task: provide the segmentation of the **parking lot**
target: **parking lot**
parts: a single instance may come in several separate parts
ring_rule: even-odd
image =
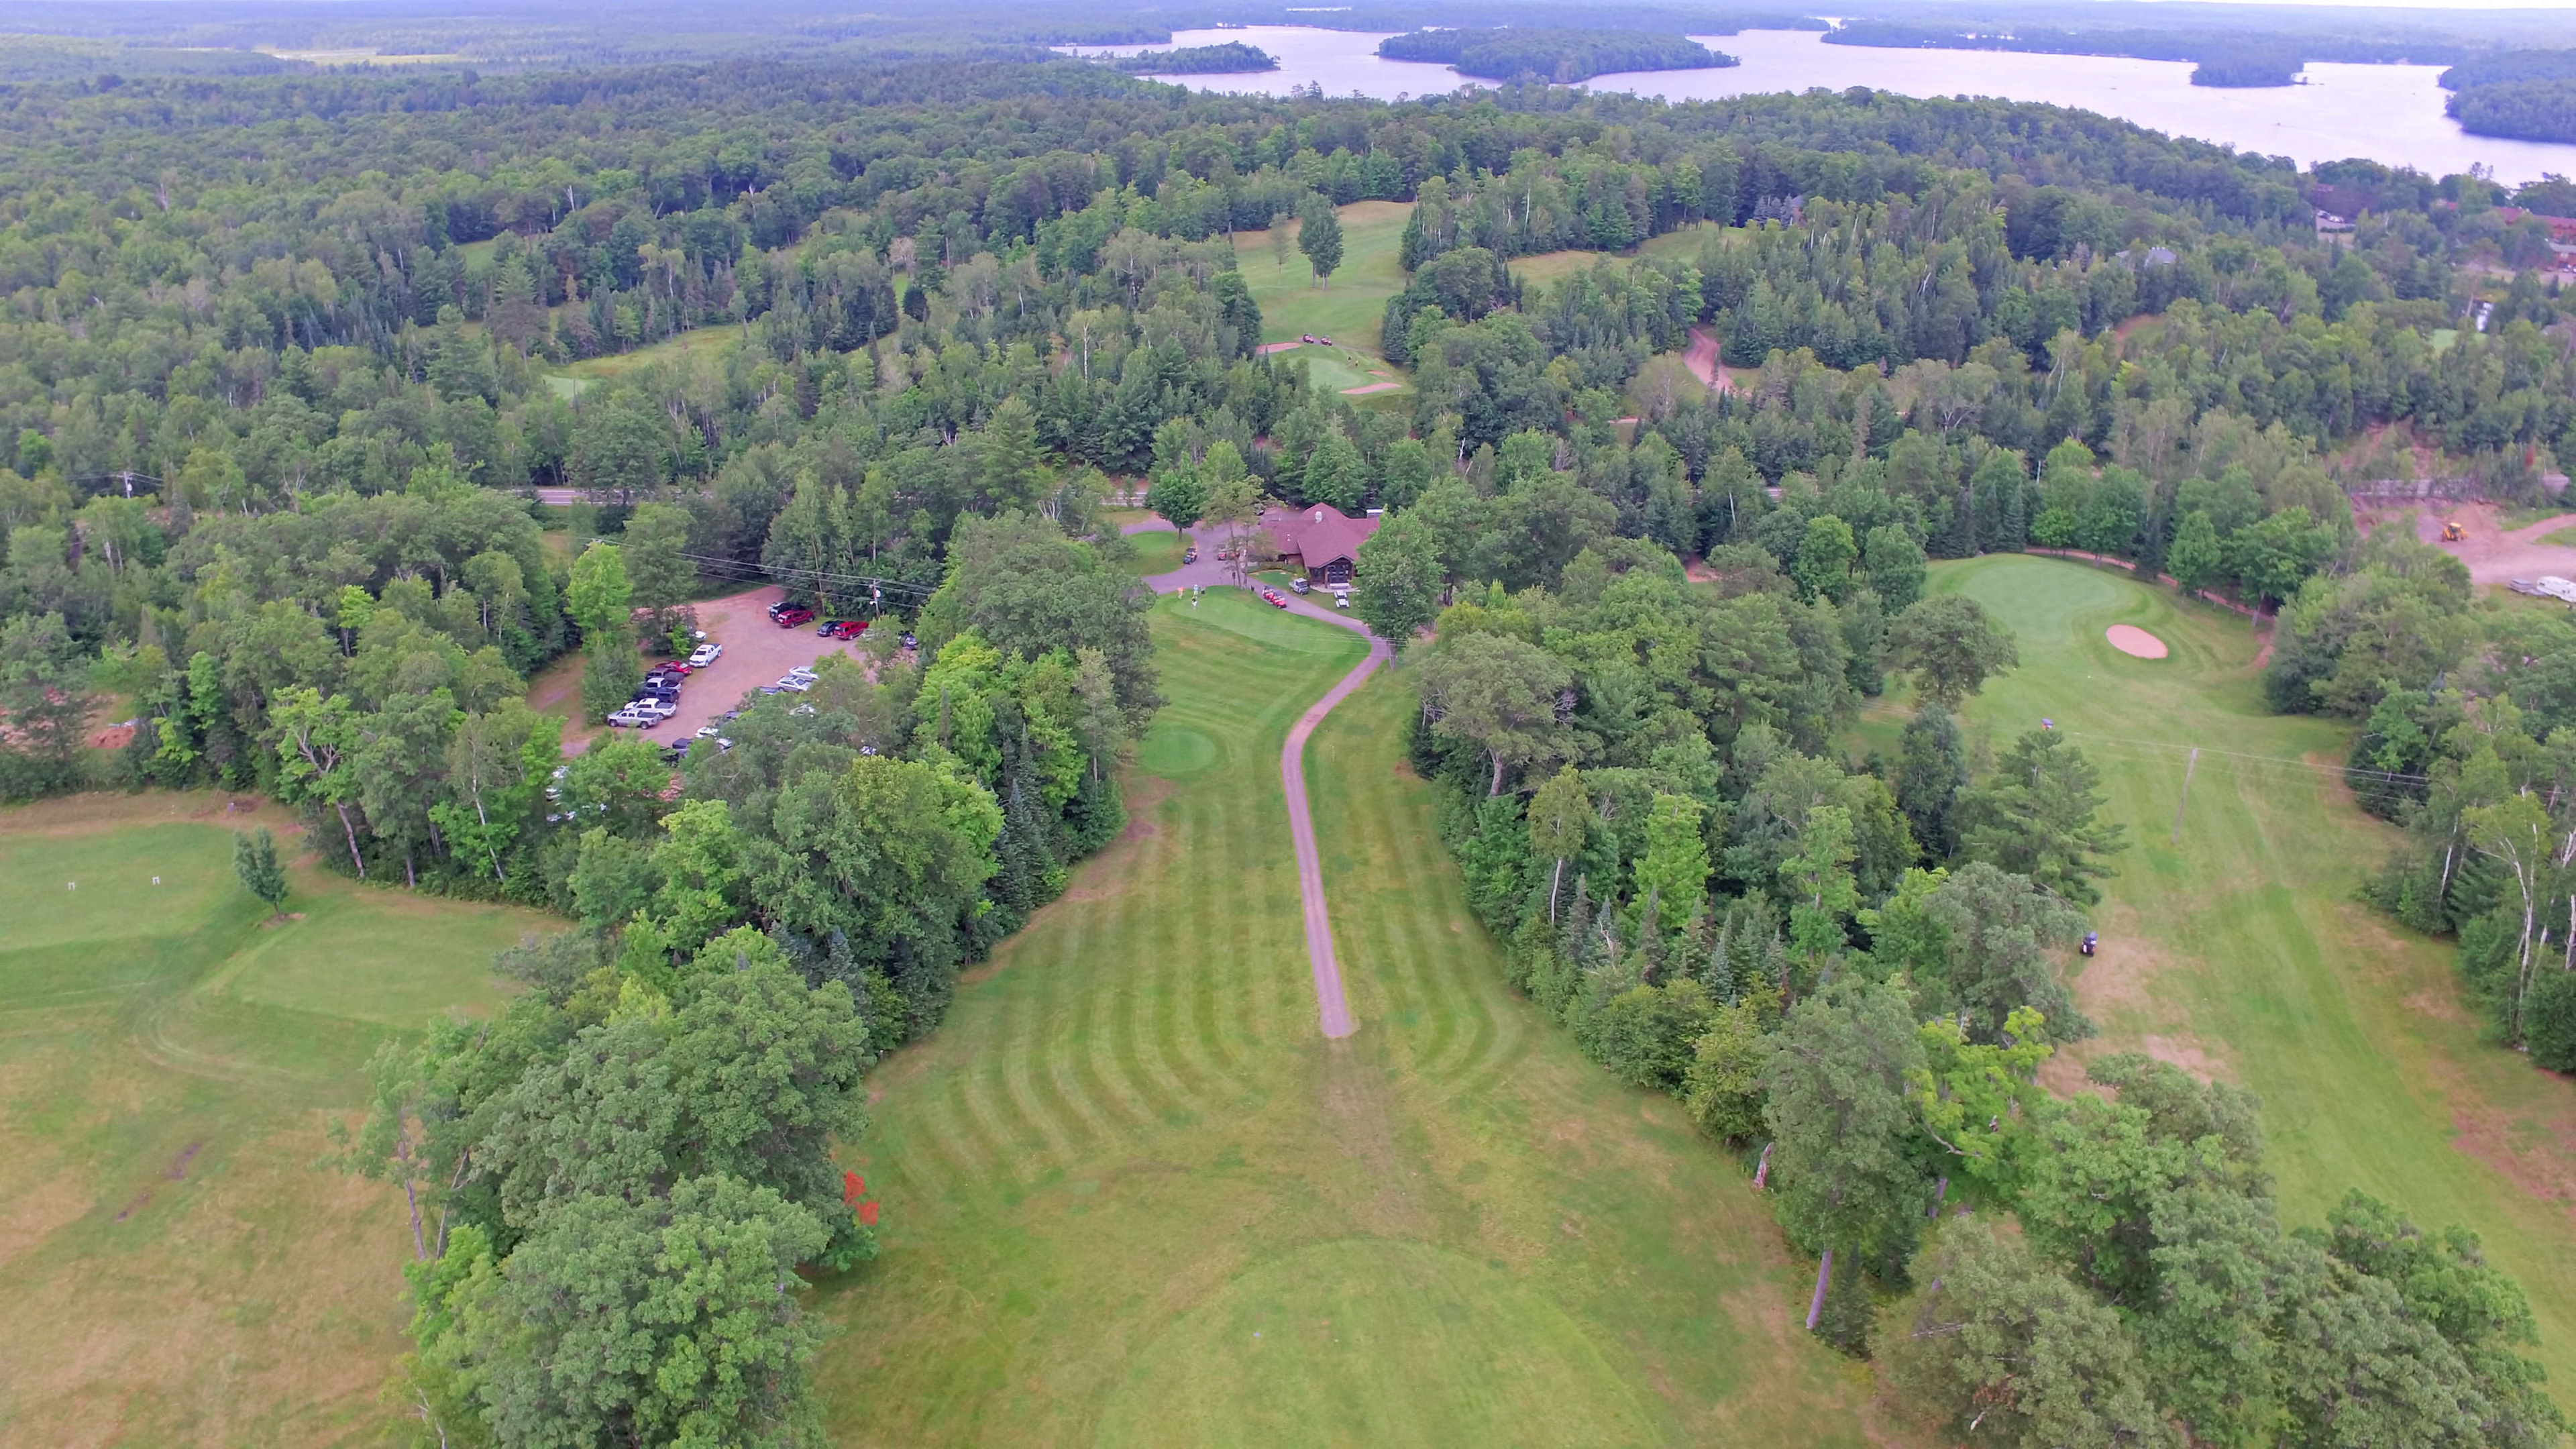
[[[784,596],[780,588],[771,586],[694,605],[707,638],[724,646],[719,660],[683,681],[676,715],[652,729],[636,732],[657,743],[683,743],[715,717],[739,706],[745,694],[773,683],[795,665],[811,665],[829,654],[849,655],[855,641],[844,642],[819,637],[813,623],[784,630],[769,619],[765,610]]]

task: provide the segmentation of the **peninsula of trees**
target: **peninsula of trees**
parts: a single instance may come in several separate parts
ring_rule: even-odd
[[[1108,63],[1118,69],[1136,74],[1179,75],[1268,72],[1279,69],[1277,58],[1245,42],[1226,42],[1212,45],[1151,51],[1129,56],[1108,58]]]

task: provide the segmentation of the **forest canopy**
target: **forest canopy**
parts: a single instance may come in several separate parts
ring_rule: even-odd
[[[2520,1301],[2449,1237],[2438,1266],[2493,1300],[2493,1319],[2437,1329],[2421,1285],[2363,1239],[2416,1236],[2390,1206],[2347,1202],[2332,1251],[2281,1227],[2241,1097],[2113,1057],[2092,1064],[2121,1102],[2039,1091],[2039,1062],[2091,1030],[2054,965],[2126,846],[2083,751],[2049,730],[1974,745],[1949,710],[2018,665],[2019,645],[1969,600],[1930,588],[1932,560],[2075,549],[2281,618],[2269,698],[2364,730],[2355,776],[2410,833],[2375,894],[2406,921],[2459,932],[2477,1000],[2542,1062],[2566,1061],[2576,1007],[2536,936],[2567,884],[2526,842],[2564,836],[2566,738],[2559,634],[2470,617],[2458,579],[2357,523],[2347,492],[2431,454],[2496,496],[2535,502],[2576,440],[2576,376],[2544,228],[2501,217],[2502,187],[2348,161],[2311,171],[2053,107],[1842,91],[1682,104],[1521,84],[1403,103],[1197,94],[1063,58],[63,82],[0,92],[0,794],[219,787],[284,801],[323,867],[383,887],[523,903],[565,923],[503,962],[529,988],[497,1016],[388,1045],[343,1164],[403,1184],[414,1213],[412,1386],[429,1413],[519,1444],[649,1438],[685,1418],[722,1442],[788,1442],[811,1423],[800,1268],[845,1272],[878,1251],[874,1199],[830,1151],[864,1130],[867,1069],[941,1024],[961,980],[1125,827],[1119,764],[1163,704],[1148,588],[1106,499],[1142,492],[1194,517],[1243,521],[1273,502],[1383,516],[1359,554],[1353,612],[1411,653],[1411,761],[1515,986],[1621,1080],[1678,1096],[1713,1138],[1775,1141],[1783,1231],[1822,1258],[1819,1331],[1866,1351],[1868,1278],[1930,1324],[2010,1326],[2033,1301],[2085,1330],[2070,1389],[2140,1436],[2252,1437],[2354,1366],[2295,1334],[2338,1314],[2399,1345],[2435,1420],[2538,1433],[2556,1420],[2522,1373]],[[693,638],[706,590],[774,579],[791,601],[877,628],[677,751],[594,727]],[[1280,352],[1233,236],[1401,215],[1377,355],[1407,385],[1352,395]],[[2199,1394],[2192,1277],[2169,1258],[2211,1235],[2283,1285],[2243,1337],[2283,1348],[2233,1396]],[[637,1310],[674,1364],[734,1323],[763,1369],[745,1380],[629,1373],[564,1306],[589,1287]],[[1896,1378],[1943,1412],[1992,1397],[1973,1357],[1891,1346]],[[1924,699],[1890,758],[1850,760],[1844,732],[1900,676]],[[2020,1238],[1929,1217],[1951,1194],[2017,1217]],[[724,1271],[695,1282],[649,1244],[702,1245]],[[2318,196],[2351,194],[2355,230],[2320,238]],[[1550,65],[1639,59],[1536,37]],[[1593,252],[1539,279],[1523,258]],[[2130,1186],[2095,1211],[2096,1168]]]

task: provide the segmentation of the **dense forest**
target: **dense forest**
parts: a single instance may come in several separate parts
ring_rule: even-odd
[[[1910,48],[1985,49],[2054,54],[2122,56],[2156,60],[2195,61],[2215,75],[2245,74],[2250,78],[2195,80],[2200,85],[2285,85],[2306,61],[2431,64],[2458,61],[2469,55],[2471,47],[2459,38],[2418,31],[2394,35],[2322,29],[2269,30],[2183,25],[2169,27],[2023,25],[1976,29],[1930,22],[1871,18],[1854,20],[1826,35],[1827,44]],[[2250,56],[2264,58],[2261,71],[2241,69]],[[2276,74],[2279,79],[2252,79],[2257,74]]]
[[[1143,601],[1098,510],[1111,474],[1198,496],[1387,510],[1361,557],[1359,612],[1421,655],[1416,762],[1518,985],[1623,1078],[1682,1094],[1714,1138],[1771,1141],[1785,1229],[1827,1258],[1816,1322],[1839,1345],[1868,1347],[1868,1284],[2005,1339],[2039,1316],[2075,1332],[2052,1385],[2113,1437],[2325,1441],[2364,1340],[2414,1377],[2387,1441],[2548,1443],[2557,1419],[2519,1356],[2529,1314],[2466,1238],[2425,1236],[2366,1198],[2285,1232],[2242,1098],[2121,1058],[2094,1064],[2120,1101],[2041,1092],[2037,1063],[2087,1030],[2050,965],[2116,851],[2080,752],[2043,731],[1973,778],[1951,707],[2014,654],[1974,609],[1922,596],[1927,560],[2036,546],[2092,551],[2284,614],[2273,701],[2360,721],[2366,769],[2420,842],[2384,886],[2392,911],[2461,934],[2472,983],[2540,1057],[2576,1005],[2544,936],[2563,869],[2516,843],[2563,838],[2558,618],[2487,619],[2437,563],[2358,529],[2339,482],[2396,466],[2386,425],[2529,497],[2576,425],[2561,299],[2527,270],[2477,331],[2467,263],[2545,261],[2492,183],[2347,164],[2314,174],[2055,108],[1844,93],[1678,105],[1531,86],[1401,104],[1192,95],[1080,61],[866,67],[745,63],[582,74],[149,78],[8,88],[0,128],[0,791],[221,786],[295,804],[324,863],[373,883],[543,905],[576,925],[504,963],[532,987],[496,1022],[387,1048],[347,1165],[407,1187],[418,1254],[408,1389],[450,1442],[794,1442],[812,1421],[795,1267],[847,1268],[874,1252],[874,1206],[827,1150],[860,1127],[867,1062],[936,1027],[962,967],[1019,926],[1124,819],[1114,765],[1160,702]],[[595,715],[677,631],[701,574],[781,573],[834,608],[884,601],[917,635],[745,709],[726,749],[603,742],[568,760],[529,680],[578,652]],[[1412,204],[1383,346],[1412,389],[1355,401],[1268,357],[1230,235],[1364,199]],[[1882,1346],[1907,1393],[1965,1422],[1990,1395],[1992,1356],[1898,1333]],[[1836,734],[1897,670],[1927,699],[1897,762],[1844,761]],[[1935,1262],[1910,1263],[1926,1206],[1950,1194],[2013,1214],[2023,1233],[1944,1233]],[[616,1300],[696,1379],[599,1354],[590,1303]],[[561,367],[686,335],[712,343],[577,383]],[[1699,327],[1718,337],[1735,386],[1701,387],[1676,355]],[[2316,186],[2367,199],[2348,242],[2316,236]],[[582,537],[556,548],[537,484],[582,491]],[[1542,286],[1513,262],[1571,247],[1617,254]],[[654,1244],[693,1243],[720,1271],[689,1287]],[[131,715],[131,743],[89,749],[94,726]]]
[[[1680,35],[1594,29],[1469,27],[1426,30],[1389,37],[1378,45],[1378,54],[1390,59],[1447,64],[1463,75],[1504,80],[1533,77],[1566,85],[1615,72],[1718,68],[1736,65],[1739,61]]]

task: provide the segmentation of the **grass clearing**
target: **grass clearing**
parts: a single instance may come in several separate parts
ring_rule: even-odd
[[[232,832],[262,823],[289,836],[289,814],[210,794],[76,797],[0,812],[0,909],[12,923],[0,960],[0,1354],[0,1436],[17,1443],[376,1444],[388,1413],[376,1397],[404,1324],[398,1268],[410,1250],[397,1192],[316,1168],[327,1119],[352,1113],[363,1099],[362,1065],[375,1044],[449,1006],[488,1011],[505,990],[487,971],[494,948],[556,923],[534,912],[413,897],[293,866],[292,922],[276,926],[232,877]]]
[[[695,356],[721,363],[742,345],[743,329],[726,324],[684,332],[651,345],[630,351],[579,360],[544,379],[561,398],[573,399],[594,384],[615,379],[651,365],[684,361]]]
[[[1971,734],[1999,744],[2048,716],[2102,768],[2110,818],[2125,823],[2131,843],[2097,913],[2103,944],[2077,977],[2079,999],[2104,1030],[2081,1054],[2135,1047],[2259,1094],[2285,1222],[2312,1223],[2351,1185],[2395,1203],[2426,1227],[2460,1222],[2482,1233],[2489,1256],[2527,1289],[2544,1338],[2538,1352],[2562,1398],[2576,1382],[2576,1105],[2567,1083],[2486,1042],[2457,991],[2450,943],[2415,937],[2354,898],[2362,874],[2380,866],[2397,833],[2353,806],[2338,776],[2350,733],[2338,722],[2267,713],[2246,621],[2106,569],[2019,555],[1936,566],[1932,588],[1974,596],[2018,635],[2023,667],[1993,684],[1964,712]],[[2172,656],[2151,662],[2118,654],[2103,637],[2111,623],[2137,624],[2167,642]],[[1882,706],[1863,730],[1868,747],[1891,751],[1900,712]],[[2201,747],[2177,844],[2171,843],[2190,747]]]
[[[1275,259],[1269,230],[1236,233],[1237,264],[1262,312],[1264,342],[1292,341],[1304,334],[1330,335],[1338,345],[1378,355],[1385,303],[1408,282],[1399,262],[1402,232],[1412,212],[1410,203],[1361,202],[1337,208],[1344,236],[1344,259],[1327,287],[1316,287],[1306,257],[1295,247],[1296,228],[1291,225],[1284,263]]]
[[[2576,548],[2576,526],[2570,526],[2553,531],[2540,537],[2537,542],[2547,545]]]
[[[1432,830],[1428,792],[1400,761],[1408,691],[1381,675],[1326,722],[1310,750],[1310,776],[1337,936],[1360,1033],[1335,1044],[1319,1034],[1276,764],[1295,715],[1362,657],[1359,637],[1219,588],[1194,610],[1167,599],[1153,615],[1169,697],[1128,778],[1131,822],[1121,841],[1079,870],[1069,891],[968,979],[939,1034],[878,1072],[874,1126],[853,1161],[886,1205],[884,1258],[822,1291],[822,1309],[850,1330],[826,1345],[819,1374],[841,1442],[855,1444],[1440,1444],[1469,1442],[1861,1444],[1866,1376],[1796,1330],[1801,1278],[1737,1165],[1696,1137],[1676,1103],[1616,1086],[1500,984],[1499,962]]]

